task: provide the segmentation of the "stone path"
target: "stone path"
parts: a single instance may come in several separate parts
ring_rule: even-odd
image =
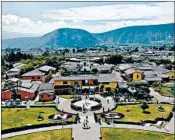
[[[100,136],[100,128],[98,124],[96,123],[89,123],[90,129],[83,129],[82,126],[83,128],[83,123],[75,125],[73,127],[73,134],[72,132],[74,140],[99,140]]]
[[[160,102],[165,102],[174,103],[174,97],[170,97],[169,99],[169,97],[161,96],[158,92],[154,91],[155,90],[151,87],[149,88],[150,90],[150,95],[155,96],[153,97],[158,98],[156,99]]]
[[[175,123],[175,113],[173,113],[173,116],[171,120],[169,121],[171,122],[168,122],[165,128],[166,129],[171,133],[175,133],[175,125],[174,127]]]

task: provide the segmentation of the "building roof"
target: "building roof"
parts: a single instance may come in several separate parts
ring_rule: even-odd
[[[11,68],[13,69],[10,69],[7,73],[8,76],[19,75],[20,74],[20,70],[15,68]]]
[[[20,81],[20,79],[16,78],[10,78],[12,79],[8,79],[9,81],[16,82]]]
[[[18,89],[24,91],[32,93],[34,93],[38,90],[39,84],[34,83],[36,84],[32,83],[32,86],[30,88],[22,87],[18,87]]]
[[[54,90],[43,90],[45,91],[41,91],[37,94],[41,95],[40,94],[48,93],[50,95],[54,95]]]
[[[25,79],[21,80],[22,83],[31,83],[32,80],[23,80]]]
[[[8,71],[9,72],[20,72],[20,70],[16,68],[13,68]]]
[[[155,71],[155,73],[160,74],[164,74],[170,71],[164,68],[165,67],[157,66],[152,66],[154,65],[151,66],[153,71]]]
[[[29,89],[34,85],[31,83],[22,83],[20,87],[26,88]]]
[[[49,83],[41,83],[38,89],[38,91],[52,90],[54,90],[53,84]]]
[[[145,78],[146,81],[161,81],[163,80],[159,77],[152,77],[148,78]]]
[[[140,70],[144,70],[142,71],[148,70],[152,70],[151,66],[141,66],[137,68]]]
[[[159,74],[158,77],[163,78],[168,78],[170,76],[167,74]]]
[[[41,67],[40,66],[39,70],[47,72],[50,70],[55,70],[56,68],[46,65]]]
[[[60,76],[53,79],[55,80],[93,80],[98,79],[98,76],[92,75],[75,75],[71,76]]]
[[[107,70],[110,71],[112,67],[111,65],[95,65],[90,69],[97,69],[99,71],[103,71]]]
[[[118,82],[119,89],[120,88],[128,88],[127,82]]]
[[[132,69],[129,69],[124,72],[128,75],[135,73],[134,72],[136,71]]]
[[[45,73],[40,71],[37,69],[30,71],[22,75],[23,76],[40,76],[45,75]]]
[[[119,67],[119,69],[123,71],[124,70],[128,69],[129,68],[134,68],[136,67],[132,64],[120,64]]]
[[[145,78],[152,78],[157,77],[157,74],[153,71],[144,71]]]
[[[99,74],[98,81],[99,82],[117,82],[117,77],[115,73],[111,73],[109,74]]]

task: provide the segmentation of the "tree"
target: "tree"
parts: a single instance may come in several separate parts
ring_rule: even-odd
[[[76,51],[74,47],[72,51],[74,54]]]
[[[96,74],[98,73],[98,69],[97,68],[93,68],[92,71],[95,75]]]
[[[49,56],[49,52],[47,50],[41,55],[44,56]]]
[[[111,92],[111,88],[109,87],[107,87],[106,90],[109,94]]]
[[[103,92],[104,88],[104,85],[101,85],[100,90],[100,92]]]
[[[122,62],[123,56],[119,54],[115,54],[117,55],[112,55],[107,58],[106,62],[110,64],[118,64]]]
[[[125,57],[125,61],[128,63],[133,63],[134,62],[133,57],[127,57],[126,59]]]
[[[143,102],[142,106],[141,104],[141,107],[143,111],[144,113],[145,111],[145,110],[149,108],[149,107],[146,102]]]

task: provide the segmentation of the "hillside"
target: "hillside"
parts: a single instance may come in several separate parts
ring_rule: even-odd
[[[143,26],[136,26],[126,27],[106,32],[98,34],[94,34],[84,30],[80,29],[76,29],[66,28],[58,29],[39,37],[31,37],[10,39],[6,39],[2,40],[2,48],[34,48],[43,47],[41,48],[48,47],[89,47],[97,45],[110,44],[130,44],[134,43],[145,44],[150,44],[156,42],[164,41],[169,38],[171,41],[174,37],[174,24],[172,23],[170,24],[153,25]]]

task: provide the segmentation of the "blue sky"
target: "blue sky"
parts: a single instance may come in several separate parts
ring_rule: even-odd
[[[49,32],[59,28],[79,28],[84,29],[90,32],[98,33],[123,27],[137,25],[145,25],[156,24],[169,23],[174,22],[173,15],[174,17],[174,4],[171,2],[109,2],[2,2],[2,28],[3,32],[13,32],[18,33],[38,35],[42,35]]]

